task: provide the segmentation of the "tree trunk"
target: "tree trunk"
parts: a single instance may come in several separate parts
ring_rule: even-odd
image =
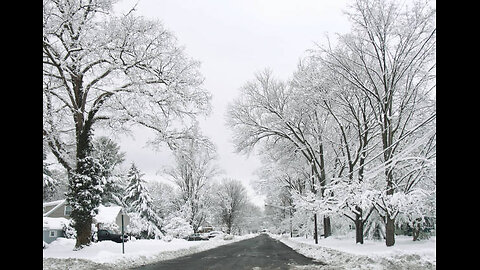
[[[77,163],[75,173],[70,175],[69,192],[66,200],[72,205],[72,210],[71,217],[74,222],[74,227],[76,231],[77,235],[76,239],[75,250],[79,250],[84,246],[90,245],[91,241],[91,226],[93,217],[91,213],[91,210],[96,208],[100,202],[95,199],[90,197],[88,202],[82,192],[87,191],[94,193],[94,181],[85,182],[83,176],[89,177],[93,180],[95,178],[93,164],[87,158],[91,150],[91,121],[87,121],[81,131],[77,132],[77,148],[76,159]]]
[[[414,227],[412,229],[413,241],[417,241],[419,237],[419,231],[420,233],[419,229],[418,229]]]
[[[356,220],[355,224],[356,226],[356,243],[364,244],[363,225],[363,221],[361,220]]]
[[[317,230],[318,232],[317,227],[317,215],[315,212],[314,217],[314,234],[315,244],[318,244],[318,235]]]
[[[395,244],[395,219],[392,219],[387,213],[386,220],[386,245],[387,247],[392,246]]]
[[[331,234],[331,226],[330,217],[326,216],[325,215],[323,219],[324,229],[324,238],[326,238],[330,236]]]
[[[356,239],[356,243],[358,243],[363,244],[364,242],[363,228],[364,224],[362,214],[363,216],[362,210],[361,208],[357,206],[356,209],[357,212],[355,216],[355,221]]]
[[[413,241],[415,241],[419,240],[420,232],[420,223],[418,222],[414,222],[412,228]]]
[[[91,241],[91,229],[92,219],[91,217],[84,221],[85,222],[80,222],[76,221],[76,225],[74,226],[77,234],[75,248],[73,249],[77,250],[81,249],[83,246],[87,246],[90,245]]]

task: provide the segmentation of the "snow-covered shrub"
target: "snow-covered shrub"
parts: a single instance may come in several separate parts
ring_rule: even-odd
[[[141,216],[137,213],[129,213],[130,217],[130,223],[127,227],[129,232],[134,236],[139,239],[161,239],[164,235],[160,230],[157,225],[148,220]]]
[[[164,227],[165,230],[167,235],[176,238],[183,238],[188,236],[189,235],[194,233],[192,226],[190,225],[188,221],[181,217],[172,217],[168,219],[168,221]]]
[[[231,240],[235,237],[233,235],[229,234],[225,234],[223,237],[224,240]]]
[[[62,228],[64,234],[66,238],[71,239],[75,239],[76,237],[76,231],[73,227],[73,220],[69,220],[69,222],[67,224],[63,223]]]

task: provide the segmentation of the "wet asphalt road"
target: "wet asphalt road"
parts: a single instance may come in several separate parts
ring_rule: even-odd
[[[315,261],[296,252],[289,247],[277,240],[273,239],[264,233],[259,236],[208,250],[190,255],[139,267],[133,269],[150,270],[175,270],[179,269],[192,270],[212,270],[216,269],[227,270],[263,270],[294,269],[298,266],[310,265],[315,266],[323,265],[325,263]]]

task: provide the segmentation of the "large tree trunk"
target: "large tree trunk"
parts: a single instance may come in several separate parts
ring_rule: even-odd
[[[318,244],[318,235],[317,220],[317,215],[315,212],[314,217],[314,234],[315,244]]]
[[[67,200],[72,207],[71,217],[74,222],[74,227],[77,234],[75,250],[79,250],[84,246],[90,245],[91,241],[91,226],[93,218],[92,213],[98,207],[100,200],[98,186],[97,168],[90,158],[91,146],[91,123],[91,118],[77,134],[77,151],[76,155],[77,165],[75,173],[70,175],[69,184],[69,192],[67,195]]]
[[[75,250],[81,249],[83,246],[87,246],[90,245],[91,241],[91,231],[92,217],[90,217],[83,221],[75,221],[75,225],[74,227],[76,231],[77,235],[76,239]]]

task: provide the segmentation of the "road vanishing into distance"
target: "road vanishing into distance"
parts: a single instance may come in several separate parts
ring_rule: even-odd
[[[303,256],[281,242],[270,237],[266,234],[260,234],[259,236],[208,250],[170,260],[163,261],[135,268],[139,270],[176,270],[180,269],[185,270],[247,270],[313,269],[319,269],[319,266],[326,264],[307,257]]]

